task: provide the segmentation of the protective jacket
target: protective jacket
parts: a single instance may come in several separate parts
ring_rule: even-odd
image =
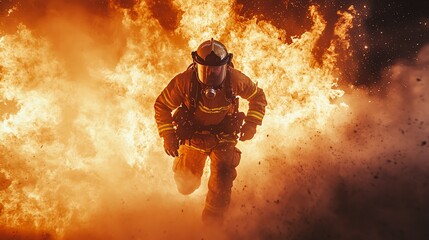
[[[173,119],[171,113],[183,103],[190,109],[191,104],[190,100],[191,90],[190,86],[193,75],[193,68],[190,68],[185,71],[175,76],[157,98],[154,106],[155,110],[155,118],[157,125],[159,134],[161,137],[170,132],[174,132]],[[261,125],[265,112],[265,107],[267,104],[264,92],[248,77],[241,72],[231,67],[228,67],[228,72],[230,79],[230,87],[234,95],[245,99],[249,101],[249,106],[245,121]],[[227,114],[232,112],[234,108],[230,98],[228,100],[226,87],[224,83],[214,99],[208,99],[203,95],[200,97],[194,113],[194,119],[195,123],[201,126],[217,125],[224,119]]]

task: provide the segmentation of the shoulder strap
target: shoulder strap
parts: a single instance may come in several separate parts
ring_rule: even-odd
[[[225,85],[226,99],[227,97],[228,101],[232,102],[235,98],[236,97],[233,91],[230,76],[230,71],[228,70],[226,74]]]
[[[197,79],[196,78],[196,73],[195,68],[192,73],[192,77],[191,78],[189,99],[190,103],[190,108],[189,110],[192,115],[196,110],[198,106],[198,103],[200,99],[201,95],[200,86]]]

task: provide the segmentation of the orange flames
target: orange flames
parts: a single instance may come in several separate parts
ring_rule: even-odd
[[[19,26],[15,34],[3,34],[0,38],[0,218],[3,228],[50,233],[61,238],[75,225],[84,224],[98,212],[103,211],[101,201],[107,196],[121,196],[130,200],[136,195],[142,199],[158,194],[177,195],[171,176],[170,160],[164,153],[155,127],[153,105],[156,96],[174,75],[184,70],[191,61],[190,54],[202,41],[212,38],[221,40],[234,55],[234,64],[264,89],[269,103],[263,125],[253,142],[240,145],[245,159],[241,165],[248,166],[265,153],[263,149],[251,157],[246,154],[264,143],[268,134],[276,138],[276,146],[286,146],[294,138],[306,137],[313,131],[322,131],[336,113],[348,108],[341,98],[345,92],[338,87],[338,81],[342,81],[337,60],[344,57],[337,50],[349,48],[348,30],[352,27],[353,9],[342,13],[335,32],[337,37],[327,50],[319,66],[310,52],[325,27],[325,22],[314,6],[309,10],[314,23],[311,30],[293,38],[291,44],[286,43],[287,33],[264,21],[242,19],[234,13],[233,2],[228,0],[214,2],[198,0],[189,1],[177,0],[174,7],[179,8],[180,20],[175,30],[163,29],[158,20],[152,16],[144,0],[131,10],[116,9],[123,16],[120,34],[126,37],[125,47],[120,52],[120,59],[114,63],[104,51],[110,51],[104,45],[99,47],[87,32],[92,30],[83,23],[76,26],[57,15],[53,16],[70,31],[71,35],[42,37],[23,25]],[[199,203],[204,201],[204,192],[189,197]],[[71,50],[61,47],[60,41],[66,41]],[[13,7],[8,13],[12,17],[17,8]]]

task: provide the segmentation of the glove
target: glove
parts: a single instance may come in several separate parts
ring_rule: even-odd
[[[164,136],[163,135],[164,143],[164,149],[165,151],[169,156],[176,157],[178,156],[179,141],[177,137],[176,133],[169,133]]]
[[[256,132],[256,127],[258,126],[254,123],[250,122],[245,122],[241,128],[240,132],[240,136],[239,140],[244,141],[249,140],[253,138]]]

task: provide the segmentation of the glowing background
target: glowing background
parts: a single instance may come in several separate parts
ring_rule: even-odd
[[[245,18],[238,14],[240,5],[231,1],[177,1],[164,3],[153,1],[130,2],[62,1],[9,1],[2,16],[0,43],[0,121],[0,233],[3,238],[128,239],[183,239],[212,237],[218,239],[351,238],[382,239],[398,237],[417,238],[428,235],[423,224],[428,222],[426,202],[428,198],[428,107],[429,56],[427,47],[422,47],[414,61],[394,63],[385,70],[379,88],[359,88],[350,84],[355,79],[348,79],[354,59],[349,33],[356,24],[353,19],[361,14],[351,7],[339,12],[333,27],[333,36],[318,60],[312,53],[328,23],[314,6],[305,12],[311,20],[311,28],[294,36],[266,21]],[[235,66],[256,81],[266,92],[268,103],[266,118],[255,139],[238,145],[243,153],[234,187],[230,214],[223,232],[214,233],[203,230],[199,220],[206,190],[205,181],[197,192],[187,197],[178,195],[172,177],[171,160],[164,152],[155,127],[153,108],[154,99],[173,76],[186,68],[190,61],[190,53],[201,42],[212,37],[221,40],[234,55]]]

